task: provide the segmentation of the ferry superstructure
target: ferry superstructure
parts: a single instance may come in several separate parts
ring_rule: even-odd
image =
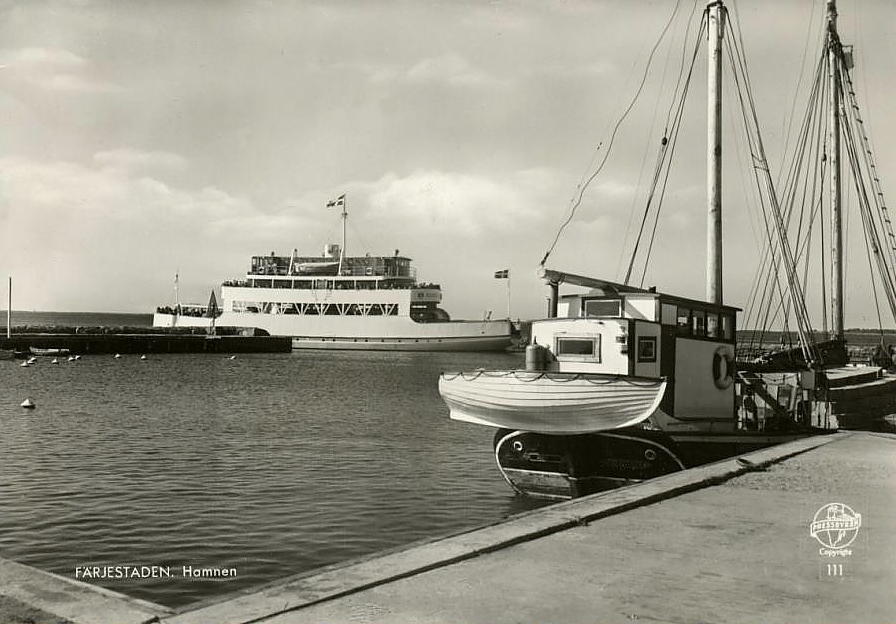
[[[413,350],[426,351],[486,351],[503,350],[511,344],[511,324],[509,320],[451,320],[447,312],[441,308],[442,290],[438,284],[418,282],[411,258],[399,254],[398,250],[391,256],[344,256],[339,244],[326,245],[322,256],[299,256],[297,250],[287,256],[254,256],[245,279],[225,282],[221,286],[221,311],[213,310],[217,306],[181,305],[158,308],[152,325],[166,327],[203,326],[235,326],[261,329],[272,335],[292,336],[294,349]]]

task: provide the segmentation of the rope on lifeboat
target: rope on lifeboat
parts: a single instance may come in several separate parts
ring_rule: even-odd
[[[602,375],[598,377],[588,373],[580,373],[568,374],[552,372],[535,372],[511,370],[505,371],[488,371],[480,369],[472,372],[444,372],[440,375],[449,382],[459,378],[469,382],[482,377],[502,378],[513,377],[518,380],[525,383],[533,382],[542,379],[548,379],[555,382],[562,383],[583,380],[594,385],[606,385],[621,381],[636,387],[656,387],[665,380],[636,380],[624,375]]]

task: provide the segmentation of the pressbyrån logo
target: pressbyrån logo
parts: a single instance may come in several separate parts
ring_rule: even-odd
[[[846,548],[851,545],[857,536],[861,523],[861,515],[855,512],[847,505],[840,503],[830,503],[820,508],[816,513],[810,527],[810,534],[824,547],[819,550],[819,554],[831,556],[845,556],[852,553]]]

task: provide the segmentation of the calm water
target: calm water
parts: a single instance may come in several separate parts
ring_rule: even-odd
[[[17,361],[0,363],[0,556],[72,577],[76,566],[171,565],[174,578],[111,580],[103,584],[118,591],[171,606],[230,592],[369,553],[487,523],[535,506],[514,496],[493,465],[490,429],[451,422],[436,390],[440,370],[519,366],[522,356],[499,354],[323,353],[297,352],[277,355],[156,355],[143,362],[136,356],[95,356],[52,364],[49,357],[26,369]],[[237,568],[237,579],[213,581],[180,579],[182,565]],[[30,412],[18,406],[28,396],[38,407]]]
[[[66,327],[117,326],[135,327],[152,325],[153,314],[76,312],[59,312],[25,311],[13,310],[11,316],[11,327],[32,326],[47,326],[54,325]],[[6,329],[7,322],[7,310],[0,310],[0,328]]]

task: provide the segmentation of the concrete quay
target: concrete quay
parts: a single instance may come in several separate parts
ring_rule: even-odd
[[[806,439],[659,478],[644,483],[546,507],[486,527],[283,580],[174,613],[141,602],[148,621],[178,624],[369,622],[383,623],[482,622],[896,622],[896,607],[891,598],[896,581],[896,436],[888,433],[846,432]],[[56,610],[52,595],[33,600],[20,588],[13,597],[77,623],[113,621],[82,612]],[[825,522],[825,511],[834,503],[845,505],[861,517],[848,526],[812,533],[813,521]],[[0,564],[0,594],[7,594],[1,573],[6,563]]]

